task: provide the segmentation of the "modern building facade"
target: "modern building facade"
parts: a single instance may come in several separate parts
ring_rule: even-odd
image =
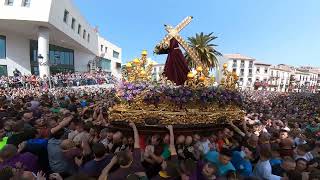
[[[51,73],[64,72],[72,72],[77,71],[81,72],[90,70],[94,64],[104,70],[116,75],[120,74],[122,49],[104,39],[98,34],[97,30],[90,25],[81,14],[71,0],[0,0],[0,75],[13,75],[14,69],[18,69],[23,75],[34,74],[38,74],[42,77]]]

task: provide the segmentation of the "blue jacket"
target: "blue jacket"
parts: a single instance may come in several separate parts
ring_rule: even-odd
[[[246,177],[251,176],[252,176],[252,165],[250,161],[251,160],[244,159],[239,151],[234,151],[233,154],[231,162],[239,174]]]

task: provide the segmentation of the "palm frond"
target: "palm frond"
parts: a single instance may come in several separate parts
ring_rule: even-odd
[[[188,45],[196,51],[201,62],[202,63],[210,68],[210,69],[218,67],[218,60],[216,56],[220,56],[223,55],[214,48],[218,45],[216,45],[211,42],[217,38],[217,37],[212,34],[214,33],[205,34],[202,32],[200,33],[196,33],[196,35],[192,37],[188,37]],[[186,59],[188,62],[189,66],[194,67],[195,67],[195,65],[191,57],[186,53],[185,55]]]

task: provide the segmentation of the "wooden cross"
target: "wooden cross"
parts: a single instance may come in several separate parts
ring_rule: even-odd
[[[202,64],[198,55],[196,51],[188,45],[188,44],[179,34],[179,32],[183,29],[191,22],[193,18],[192,16],[188,16],[179,24],[174,28],[173,27],[169,25],[165,25],[165,28],[168,33],[160,43],[160,47],[161,46],[166,49],[169,48],[170,44],[170,40],[173,38],[175,38],[186,52],[188,53],[191,58],[195,63],[196,67],[202,65]]]

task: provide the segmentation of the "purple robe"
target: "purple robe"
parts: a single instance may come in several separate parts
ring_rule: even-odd
[[[183,85],[184,83],[187,79],[187,75],[189,72],[190,71],[185,58],[181,50],[180,50],[178,41],[176,39],[172,38],[170,41],[170,46],[169,51],[164,70],[164,74],[167,78],[167,79],[172,81],[173,82],[177,85]]]

